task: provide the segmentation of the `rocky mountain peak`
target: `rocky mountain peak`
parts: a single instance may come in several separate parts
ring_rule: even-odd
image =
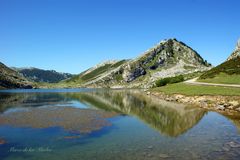
[[[240,38],[239,38],[237,43],[235,51],[236,50],[240,50]]]
[[[229,56],[227,60],[229,60],[233,59],[237,57],[240,57],[240,37],[236,45],[236,47],[233,53]]]
[[[145,52],[139,57],[129,62],[124,68],[123,74],[123,78],[126,82],[130,82],[141,76],[147,73],[151,73],[151,77],[162,78],[172,76],[190,71],[195,71],[199,69],[211,66],[194,50],[182,42],[181,42],[174,38],[170,38],[172,39],[167,39],[160,42],[156,45]],[[165,74],[164,70],[169,69],[173,67],[172,72],[168,72]]]

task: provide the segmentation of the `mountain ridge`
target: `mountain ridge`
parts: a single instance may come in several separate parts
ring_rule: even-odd
[[[107,71],[95,76],[94,80],[89,78],[87,82],[78,81],[74,81],[84,87],[97,87],[126,88],[132,88],[136,87],[147,88],[151,87],[157,79],[162,78],[183,74],[187,74],[199,71],[203,71],[211,69],[211,65],[205,60],[193,49],[182,42],[173,38],[171,39],[167,39],[160,42],[156,45],[149,49],[139,56],[137,58],[123,61],[119,66],[113,67],[108,68]],[[86,72],[90,73],[89,69],[79,74],[79,76],[84,74]],[[70,82],[74,80],[70,79],[67,81]]]
[[[65,76],[53,70],[42,70],[34,67],[28,68],[13,68],[17,71],[14,71],[22,74],[22,77],[27,77],[30,81],[35,82],[43,82],[54,83],[52,85],[45,83],[42,84],[38,83],[40,88],[53,87],[58,87],[74,88],[78,87],[105,88],[149,88],[155,85],[156,80],[168,77],[172,77],[180,75],[190,74],[196,72],[201,72],[206,71],[212,68],[211,64],[209,63],[200,56],[200,54],[184,43],[174,38],[166,39],[161,41],[135,58],[133,59],[113,60],[104,62],[96,65],[84,71],[77,75],[71,75],[64,72]],[[59,78],[59,74],[62,76]]]
[[[56,83],[69,78],[73,77],[73,75],[69,73],[66,73],[58,72],[54,70],[46,70],[33,67],[26,67],[20,68],[12,67],[12,69],[13,69],[23,75],[23,76],[31,81],[38,82]]]
[[[28,89],[33,88],[33,83],[29,81],[24,77],[14,70],[8,67],[4,64],[0,62],[0,87],[1,89],[16,88],[21,88]]]

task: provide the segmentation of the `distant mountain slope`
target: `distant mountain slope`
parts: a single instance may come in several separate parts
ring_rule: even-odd
[[[88,87],[142,87],[146,88],[152,86],[157,79],[162,78],[191,73],[198,71],[210,70],[211,65],[206,61],[195,51],[189,47],[185,44],[174,39],[168,39],[161,42],[155,46],[144,53],[144,54],[137,58],[132,60],[115,61],[110,63],[105,63],[92,68],[69,80],[65,82],[73,85],[80,84],[81,86]]]
[[[227,61],[226,61],[219,65],[204,73],[204,74],[199,77],[198,81],[211,83],[215,83],[234,84],[240,84],[240,40],[239,40],[235,49],[233,53],[228,57]]]
[[[235,57],[237,58],[231,59],[217,66],[206,72],[202,75],[201,74],[200,79],[213,78],[221,73],[224,73],[228,75],[239,74],[240,76],[240,57]]]
[[[63,80],[73,77],[73,75],[68,73],[61,73],[57,72],[54,70],[46,70],[35,68],[13,68],[17,71],[22,74],[22,75],[30,80],[37,82],[41,82],[56,83]]]
[[[87,85],[89,83],[94,82],[99,80],[106,75],[116,70],[118,71],[120,66],[128,61],[126,60],[121,60],[119,61],[108,61],[97,65],[83,72],[82,73],[71,78],[62,82],[63,83],[67,83],[80,84]]]
[[[17,72],[12,69],[11,69],[2,63],[0,63],[0,88],[2,89],[7,88],[5,89],[12,88],[32,88],[32,83],[30,82],[25,78]]]

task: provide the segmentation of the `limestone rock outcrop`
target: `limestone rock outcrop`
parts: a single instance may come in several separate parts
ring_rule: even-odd
[[[236,57],[240,57],[240,38],[237,43],[236,47],[233,53],[229,56],[227,60],[230,60],[236,58]]]

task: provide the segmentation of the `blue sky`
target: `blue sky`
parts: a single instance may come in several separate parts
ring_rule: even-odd
[[[22,67],[29,67],[31,66],[46,69],[52,69],[63,72],[78,73],[100,62],[110,59],[123,59],[134,58],[163,39],[170,38],[176,38],[185,43],[197,51],[203,58],[216,65],[222,62],[228,57],[235,47],[238,38],[240,38],[240,13],[239,8],[240,4],[240,0],[133,0],[0,0],[0,61],[9,66]]]

